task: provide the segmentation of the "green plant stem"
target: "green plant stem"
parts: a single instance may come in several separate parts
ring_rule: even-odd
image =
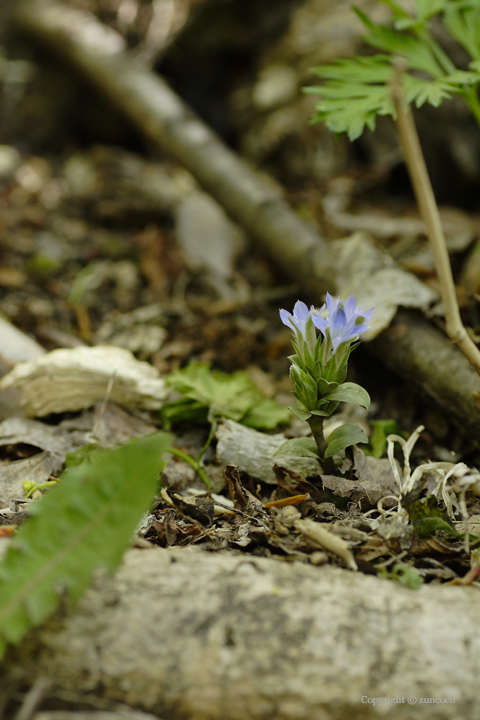
[[[214,415],[210,410],[208,417],[210,424],[210,429],[209,434],[206,441],[199,454],[197,459],[199,463],[200,463],[206,451],[210,445],[212,441],[217,427],[217,423]]]
[[[463,95],[471,111],[474,116],[477,123],[480,127],[480,103],[477,92],[477,86],[473,87],[470,87],[465,91]]]
[[[335,475],[336,473],[336,468],[332,457],[324,458],[325,452],[327,445],[323,431],[323,417],[312,415],[307,421],[312,431],[312,434],[316,443],[319,454],[320,462],[323,470],[326,474]]]
[[[175,448],[172,448],[168,450],[171,454],[176,456],[188,463],[197,473],[209,490],[213,490],[213,484],[207,476],[203,468],[198,460],[196,460],[186,453],[182,451]]]

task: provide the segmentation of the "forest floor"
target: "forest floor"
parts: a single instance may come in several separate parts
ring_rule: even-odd
[[[436,488],[436,473],[428,471],[410,499],[411,521],[402,527],[387,524],[377,502],[385,497],[384,509],[394,508],[395,481],[386,455],[389,432],[407,439],[423,425],[410,457],[412,469],[426,462],[465,463],[469,468],[480,467],[480,452],[449,422],[449,418],[361,348],[352,355],[348,378],[367,388],[372,400],[369,410],[359,412],[349,405],[332,419],[357,422],[371,439],[367,447],[346,452],[335,477],[298,464],[276,463],[272,444],[265,451],[267,470],[260,461],[256,475],[239,452],[243,442],[253,456],[259,436],[291,438],[307,436],[308,427],[286,411],[292,400],[289,376],[290,332],[279,319],[279,308],[291,310],[298,299],[310,303],[300,284],[293,285],[243,234],[209,206],[190,174],[171,160],[112,143],[76,137],[72,130],[69,143],[58,151],[32,152],[20,142],[0,147],[0,313],[46,350],[111,344],[131,351],[138,360],[148,362],[166,379],[195,362],[226,375],[211,375],[220,383],[254,383],[261,398],[270,398],[283,420],[276,424],[270,416],[251,429],[225,407],[216,417],[215,434],[203,456],[202,468],[213,489],[208,487],[187,459],[175,456],[164,471],[162,489],[140,531],[136,545],[185,546],[192,544],[209,551],[228,550],[292,563],[333,564],[400,581],[410,587],[433,583],[475,581],[477,534],[480,504],[472,493],[466,496],[472,542],[466,549],[460,510],[449,518],[441,503],[422,514],[419,503]],[[158,411],[123,409],[100,400],[95,410],[67,410],[41,418],[42,423],[86,440],[101,415],[110,442],[164,427],[175,432],[175,448],[195,461],[210,434],[205,409],[174,407]],[[410,198],[351,192],[350,212],[378,221],[412,202]],[[287,196],[294,208],[313,217],[321,216],[325,189],[293,182]],[[0,425],[0,456],[4,466],[42,452],[35,440],[29,441],[27,424],[21,441],[9,442]],[[31,499],[6,495],[8,472],[0,493],[3,522],[20,522]],[[0,395],[2,420],[23,416],[17,395],[5,390]],[[420,264],[421,252],[410,244],[411,268],[435,283],[431,269]],[[320,521],[331,539],[322,542],[297,521]],[[475,326],[475,308],[465,300],[464,310],[468,324]],[[339,228],[326,219],[324,232],[338,238]],[[349,177],[350,188],[359,188],[358,169]],[[212,238],[208,247],[198,247],[197,236]],[[402,468],[405,459],[397,444],[395,457]],[[13,365],[5,360],[2,370],[5,376]],[[35,497],[49,491],[36,488]]]

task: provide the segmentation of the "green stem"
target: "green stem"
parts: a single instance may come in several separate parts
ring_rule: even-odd
[[[210,423],[210,429],[209,434],[206,441],[199,454],[197,459],[198,463],[200,463],[206,451],[210,445],[212,441],[217,427],[217,423],[214,415],[210,413],[208,419]]]
[[[428,45],[435,59],[445,74],[453,74],[458,69],[441,47],[434,39],[427,30],[423,30],[422,32],[416,33],[420,40],[421,40],[427,45]]]
[[[312,434],[315,440],[319,454],[320,462],[324,473],[334,475],[336,474],[336,467],[332,457],[324,458],[325,452],[327,445],[323,431],[323,418],[319,416],[313,415],[307,421],[312,431]]]
[[[480,101],[478,97],[477,90],[477,86],[468,88],[464,93],[464,97],[471,111],[474,116],[477,123],[480,127]]]
[[[213,489],[213,484],[207,476],[204,469],[201,465],[199,460],[196,460],[186,453],[182,451],[175,448],[168,450],[171,454],[180,458],[186,462],[194,469],[210,491]]]

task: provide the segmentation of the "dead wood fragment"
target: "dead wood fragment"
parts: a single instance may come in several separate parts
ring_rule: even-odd
[[[275,453],[286,440],[285,435],[280,432],[271,436],[227,419],[219,424],[216,432],[217,444],[217,458],[224,465],[233,465],[238,466],[239,470],[259,479],[268,484],[278,484],[273,468],[274,465],[289,468],[295,471],[304,478],[318,474],[319,470],[318,462],[314,459],[283,456],[274,457]]]
[[[116,38],[91,16],[74,11],[60,4],[25,0],[16,5],[15,18],[20,28],[82,73],[148,137],[159,147],[182,163],[237,221],[257,238],[262,249],[271,256],[284,271],[302,283],[302,287],[320,302],[325,290],[340,293],[358,292],[364,303],[364,291],[375,292],[377,286],[382,288],[382,302],[377,309],[376,323],[381,316],[384,328],[393,319],[398,304],[425,307],[432,298],[425,287],[408,274],[407,302],[398,290],[400,270],[387,262],[382,254],[372,248],[368,259],[373,265],[354,282],[348,275],[365,261],[356,251],[338,267],[338,247],[330,247],[315,231],[296,216],[282,197],[279,189],[250,168],[222,143],[182,102],[161,79],[135,65],[124,51],[120,36]],[[402,376],[413,377],[417,384],[426,383],[426,392],[446,409],[450,417],[478,444],[480,435],[480,413],[472,401],[472,392],[480,392],[480,380],[469,372],[468,363],[459,357],[446,338],[425,321],[412,320],[412,316],[402,315],[409,341],[402,345],[401,358],[397,351],[399,347],[394,335],[384,332],[371,348]],[[390,287],[395,297],[385,304]],[[444,363],[437,362],[440,355]]]
[[[297,520],[294,525],[297,530],[326,549],[343,559],[344,561],[351,570],[358,570],[357,565],[347,543],[341,538],[337,537],[319,523],[307,519],[305,520]]]
[[[3,378],[0,384],[1,388],[16,387],[20,392],[26,415],[39,417],[54,413],[59,413],[92,407],[96,402],[110,398],[122,406],[158,409],[162,405],[167,395],[167,389],[157,370],[152,365],[137,360],[129,350],[120,347],[98,345],[94,347],[82,347],[54,350],[33,360],[17,364],[14,369]]]
[[[124,112],[142,132],[164,151],[178,159],[227,210],[238,222],[262,240],[266,250],[273,253],[275,245],[281,248],[283,258],[281,265],[286,269],[294,269],[300,277],[308,270],[313,250],[328,251],[327,243],[293,213],[281,195],[281,189],[272,181],[268,182],[230,151],[208,127],[193,114],[159,76],[146,71],[123,51],[123,40],[114,31],[98,22],[91,14],[73,10],[55,2],[27,2],[18,3],[14,18],[22,30],[32,36],[49,50],[71,63],[99,89],[101,93]]]
[[[269,559],[182,549],[130,550],[115,580],[100,579],[96,588],[88,592],[77,609],[37,630],[15,658],[12,653],[7,668],[12,678],[28,678],[29,683],[42,674],[53,679],[52,695],[72,692],[110,700],[113,709],[118,701],[163,717],[186,717],[196,720],[260,720],[269,716],[278,720],[334,720],[357,717],[367,720],[379,718],[379,709],[365,698],[401,698],[395,706],[381,707],[394,720],[476,720],[479,715],[478,677],[480,672],[478,589],[470,587],[430,586],[413,591],[396,583],[336,568],[282,563]],[[408,704],[407,697],[451,698],[449,703]]]
[[[473,395],[480,390],[480,381],[476,372],[455,345],[425,319],[417,313],[402,310],[397,314],[394,324],[369,344],[368,349],[395,372],[399,372],[412,386],[426,395],[443,409],[446,414],[477,447],[480,445],[480,412]]]
[[[26,695],[21,708],[15,716],[14,720],[31,720],[31,718],[42,701],[43,698],[47,693],[50,686],[50,682],[48,678],[39,676],[36,680]]]
[[[45,351],[36,341],[21,331],[5,319],[0,316],[0,357],[4,359],[8,364],[13,365],[18,362],[28,361],[43,355]]]

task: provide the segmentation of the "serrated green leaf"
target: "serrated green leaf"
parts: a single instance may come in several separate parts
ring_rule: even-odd
[[[325,453],[325,458],[328,458],[350,446],[359,443],[367,443],[368,439],[362,428],[355,424],[351,423],[347,423],[335,429],[329,436],[327,440],[327,445]]]
[[[328,128],[336,133],[347,132],[351,142],[361,135],[365,127],[375,130],[376,114],[396,116],[395,109],[387,83],[393,73],[388,56],[378,55],[367,58],[356,57],[348,59],[336,61],[330,66],[320,66],[313,71],[326,81],[325,85],[304,88],[306,92],[321,95],[322,99],[314,106],[317,112],[312,118],[312,122],[325,122]]]
[[[325,396],[325,399],[333,401],[355,403],[366,409],[370,406],[370,397],[368,393],[364,388],[357,384],[352,382],[345,382],[336,389]]]
[[[164,403],[159,412],[159,416],[162,422],[162,426],[168,430],[172,428],[176,423],[187,422],[203,424],[208,422],[208,406],[203,402],[193,400],[189,398],[181,398],[181,399]]]
[[[441,104],[442,100],[451,98],[452,86],[442,81],[434,81],[417,78],[409,75],[405,80],[405,93],[407,103],[415,102],[417,107],[421,107],[425,102],[429,102],[432,106],[437,107]]]
[[[480,72],[474,68],[470,71],[465,71],[459,70],[444,77],[443,80],[446,83],[453,86],[470,85],[474,85],[480,81]]]
[[[288,408],[279,406],[277,402],[270,398],[266,398],[255,406],[244,415],[241,420],[242,424],[255,429],[275,429],[279,424],[288,423],[291,418]]]
[[[162,408],[160,415],[173,424],[178,418],[195,420],[199,417],[202,406],[211,410],[214,416],[222,416],[258,429],[270,429],[283,422],[288,422],[288,411],[271,399],[266,399],[258,387],[246,373],[240,371],[230,375],[216,370],[211,370],[209,364],[192,362],[185,368],[173,371],[166,379],[168,385],[184,396],[183,400],[167,404]],[[192,417],[187,417],[190,411]]]
[[[238,421],[255,402],[251,397],[253,389],[258,399],[258,389],[244,372],[231,375],[211,370],[209,364],[192,362],[185,368],[174,371],[167,377],[166,381],[169,386],[187,398],[201,402],[214,409],[215,414],[221,414],[234,420]]]
[[[410,17],[409,13],[401,6],[394,0],[378,0],[389,7],[393,11],[396,16],[401,17]]]
[[[417,18],[413,18],[402,18],[395,20],[394,25],[395,29],[400,31],[407,30],[412,30],[418,32],[423,28],[424,24]]]
[[[388,82],[392,74],[392,69],[390,56],[385,54],[378,54],[376,55],[367,57],[355,56],[351,58],[334,60],[331,64],[311,68],[311,72],[319,76],[324,80],[338,80],[342,82],[346,81],[382,84]],[[323,86],[318,88],[305,88],[305,92],[314,92],[323,90]]]
[[[31,507],[31,517],[19,530],[0,565],[0,653],[5,646],[5,641],[18,643],[29,628],[42,623],[56,608],[63,592],[73,601],[77,600],[90,583],[94,571],[101,567],[112,573],[117,566],[137,524],[154,496],[159,474],[164,464],[162,457],[172,443],[171,435],[164,433],[156,433],[90,459],[62,474],[61,482]]]
[[[421,40],[409,34],[398,32],[388,27],[379,25],[370,20],[370,18],[357,8],[353,8],[359,18],[366,27],[370,31],[371,35],[364,36],[364,40],[372,46],[395,55],[401,55],[405,57],[410,68],[426,72],[435,78],[441,77],[444,73],[442,68],[438,63],[430,48]]]
[[[274,456],[285,456],[306,457],[319,459],[318,450],[315,441],[312,437],[303,437],[299,438],[295,438],[289,439],[278,448],[274,455]]]
[[[443,16],[443,23],[448,31],[467,51],[473,60],[480,61],[480,4],[478,1],[465,3],[447,2],[445,8],[445,12]]]
[[[415,16],[411,16],[392,0],[380,0],[393,9],[395,28],[376,24],[358,8],[353,9],[370,33],[365,38],[367,43],[385,52],[371,57],[356,57],[335,61],[330,66],[321,66],[312,71],[324,81],[324,85],[305,88],[306,92],[320,95],[321,99],[316,106],[311,122],[324,122],[331,131],[337,133],[346,132],[351,141],[357,139],[366,128],[374,131],[378,114],[396,116],[389,85],[392,74],[392,56],[401,55],[406,59],[408,71],[402,75],[407,103],[414,102],[418,108],[427,102],[436,107],[455,93],[463,95],[470,107],[476,105],[472,96],[475,85],[479,83],[480,57],[480,0],[464,3],[451,0],[417,0],[417,12]],[[474,61],[470,65],[470,72],[457,70],[450,59],[428,31],[426,25],[430,18],[442,12],[444,22],[454,37],[468,50]]]
[[[416,0],[417,11],[417,15],[420,20],[424,21],[443,11],[449,0]]]

